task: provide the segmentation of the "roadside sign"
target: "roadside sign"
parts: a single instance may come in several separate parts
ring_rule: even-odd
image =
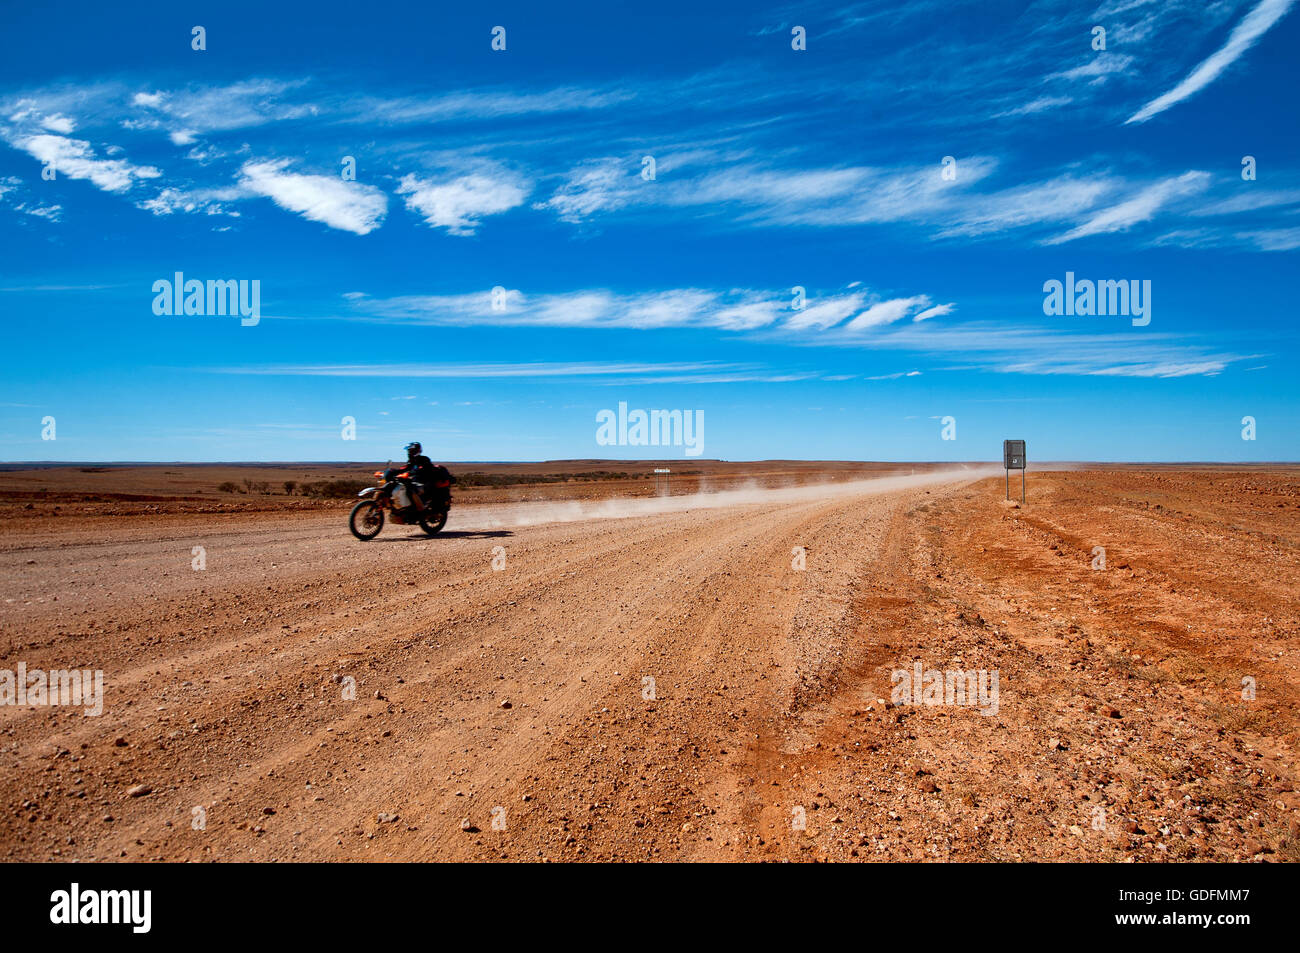
[[[1004,459],[1004,467],[1006,478],[1006,499],[1009,499],[1009,474],[1011,469],[1021,470],[1022,481],[1021,503],[1025,503],[1025,473],[1027,458],[1025,440],[1018,440],[1006,439],[1003,447]]]

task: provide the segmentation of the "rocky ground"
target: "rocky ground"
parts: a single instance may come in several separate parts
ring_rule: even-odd
[[[1162,469],[1031,472],[1026,506],[1003,502],[1003,480],[928,474],[840,493],[754,496],[748,502],[611,518],[550,517],[526,503],[459,507],[438,539],[391,526],[372,544],[348,536],[341,510],[63,518],[11,515],[0,532],[0,669],[103,669],[105,710],[98,718],[67,708],[0,707],[0,857],[13,860],[387,860],[1293,860],[1300,837],[1300,793],[1295,792],[1300,633],[1300,472]],[[922,669],[997,672],[997,706],[894,704],[892,672]]]

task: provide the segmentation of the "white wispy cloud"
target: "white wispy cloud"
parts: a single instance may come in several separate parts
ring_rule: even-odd
[[[968,195],[953,209],[947,222],[937,232],[940,238],[983,236],[1029,226],[1072,222],[1096,206],[1101,199],[1118,191],[1123,182],[1107,175],[1080,177],[1073,174],[1064,174],[1048,181],[1030,183],[994,192]]]
[[[635,183],[629,163],[624,160],[612,158],[589,160],[568,173],[563,183],[546,202],[538,203],[537,208],[550,208],[564,222],[579,223],[599,213],[606,213],[626,206],[636,200]]]
[[[989,156],[959,157],[956,180],[945,180],[941,164],[893,168],[859,167],[820,169],[772,169],[744,166],[707,174],[668,195],[671,204],[718,205],[737,203],[752,207],[743,217],[765,224],[829,226],[931,220],[957,204],[959,195],[992,173],[998,163]]]
[[[1089,172],[1079,163],[1050,178],[990,191],[983,188],[993,177],[998,163],[988,156],[958,160],[956,182],[944,181],[940,165],[893,168],[859,166],[821,169],[774,168],[746,162],[728,163],[715,156],[713,160],[696,158],[651,182],[641,179],[639,163],[630,158],[602,158],[572,168],[548,199],[533,206],[554,211],[562,221],[580,223],[621,212],[647,212],[656,208],[671,215],[688,208],[699,217],[725,219],[725,227],[844,226],[903,223],[930,232],[937,239],[982,239],[1020,229],[1058,228],[1036,239],[1051,245],[1090,235],[1129,230],[1210,187],[1208,174],[1196,171],[1156,180],[1130,178],[1105,168]],[[1253,200],[1257,207],[1284,203],[1278,198]],[[1197,208],[1182,204],[1177,211],[1196,215]],[[806,316],[808,324],[818,323],[818,311]]]
[[[845,325],[844,330],[850,333],[857,332],[897,322],[919,308],[928,308],[932,301],[926,294],[912,297],[891,299],[875,303]]]
[[[487,120],[505,117],[592,111],[619,106],[636,97],[633,91],[615,88],[601,90],[575,87],[560,87],[524,93],[506,89],[478,90],[439,95],[401,96],[364,96],[351,98],[348,102],[328,103],[325,108],[338,114],[342,121],[401,125],[462,119]]]
[[[1031,115],[1070,104],[1074,101],[1072,96],[1056,95],[1058,96],[1041,96],[1023,105],[995,113],[993,118],[1007,118],[1020,116]]]
[[[598,215],[630,208],[690,209],[701,215],[725,217],[733,223],[773,226],[788,225],[841,226],[881,223],[934,221],[960,206],[961,194],[991,174],[998,163],[987,155],[959,158],[956,180],[945,179],[942,165],[887,167],[856,166],[811,168],[769,166],[747,161],[732,161],[726,154],[697,151],[688,156],[666,157],[653,181],[642,180],[640,162],[615,158],[594,159],[572,169],[549,199],[536,207],[552,209],[563,221],[582,222]]]
[[[1236,238],[1252,243],[1262,251],[1288,251],[1300,248],[1300,227],[1258,230],[1237,233]]]
[[[1203,250],[1229,248],[1240,251],[1277,252],[1292,251],[1300,246],[1300,225],[1281,225],[1277,227],[1244,229],[1239,224],[1232,227],[1227,226],[1172,229],[1153,238],[1147,244],[1153,247],[1172,247]]]
[[[44,164],[52,165],[56,174],[72,179],[89,181],[104,191],[119,193],[129,191],[139,180],[156,178],[162,174],[156,167],[135,164],[123,159],[98,158],[89,142],[52,134],[38,134],[17,139],[13,144]]]
[[[44,205],[37,201],[18,197],[28,194],[20,178],[14,176],[0,177],[0,201],[7,201],[15,211],[31,216],[57,222],[62,218],[62,205]],[[6,200],[7,195],[12,197]]]
[[[275,122],[319,115],[320,110],[314,103],[290,101],[289,95],[307,86],[306,80],[251,79],[226,85],[195,85],[178,89],[136,92],[130,99],[131,111],[123,120],[129,128],[165,130],[174,145],[189,145],[199,135],[249,129]]]
[[[373,186],[329,176],[288,172],[289,160],[249,161],[241,169],[241,185],[250,192],[270,198],[279,206],[313,221],[321,222],[333,228],[364,235],[381,226],[387,210],[387,196],[383,191]]]
[[[1144,188],[1135,195],[1090,217],[1080,225],[1060,235],[1047,239],[1044,244],[1054,245],[1089,236],[1126,230],[1136,224],[1148,221],[1163,207],[1172,201],[1199,193],[1209,185],[1210,177],[1206,172],[1192,170],[1179,176],[1162,180]]]
[[[346,95],[304,78],[292,79],[253,78],[231,84],[195,84],[178,88],[135,91],[128,99],[130,110],[119,121],[127,129],[163,131],[175,145],[188,145],[201,136],[247,131],[286,121],[310,120],[320,124],[365,124],[372,127],[393,127],[460,120],[484,121],[507,117],[556,114],[608,108],[625,102],[635,94],[617,89],[599,90],[566,87],[522,93],[506,89],[471,90],[447,94],[403,95],[378,95],[361,91]]]
[[[230,204],[260,194],[241,184],[227,187],[184,189],[170,187],[160,190],[158,194],[137,203],[138,207],[159,215],[169,215],[177,212],[238,217],[240,213],[230,208]]]
[[[599,289],[530,296],[518,290],[506,289],[502,298],[503,308],[494,307],[494,296],[488,292],[453,295],[405,296],[383,299],[363,299],[353,302],[360,313],[377,320],[412,324],[611,328],[656,328],[670,326],[722,326],[723,321],[734,324],[735,314],[718,317],[725,311],[751,302],[743,297],[724,298],[715,293],[693,289],[675,289],[637,294],[619,294]]]
[[[908,377],[921,376],[921,372],[913,370],[908,372],[897,372],[889,374],[866,376],[864,380],[895,380]]]
[[[1192,72],[1173,88],[1149,102],[1130,117],[1125,123],[1141,123],[1194,95],[1214,81],[1234,62],[1255,44],[1259,38],[1289,11],[1295,0],[1262,0],[1231,32],[1226,43],[1197,66]]]
[[[20,203],[15,206],[15,210],[22,213],[54,222],[61,221],[63,209],[61,205],[33,205],[26,203]]]
[[[855,292],[850,294],[822,296],[814,299],[786,319],[785,326],[791,330],[822,330],[835,326],[864,308],[868,299],[864,292]]]
[[[945,315],[952,313],[955,308],[954,303],[947,303],[928,308],[920,312],[913,316],[913,322],[919,323],[928,319]]]
[[[1149,240],[1147,244],[1151,247],[1173,247],[1191,249],[1205,249],[1219,247],[1227,243],[1227,235],[1219,230],[1207,228],[1177,228],[1162,233]]]
[[[1103,51],[1091,57],[1083,64],[1048,77],[1050,79],[1060,78],[1069,81],[1085,80],[1092,84],[1104,83],[1113,75],[1128,72],[1134,63],[1134,57],[1130,55]]]
[[[907,324],[870,339],[872,349],[896,349],[950,362],[947,369],[1019,374],[1164,378],[1216,375],[1250,356],[1200,346],[1187,334],[1085,332],[1033,325],[1014,327],[988,320],[938,326]]]
[[[874,327],[891,323],[932,304],[928,295],[884,299],[858,289],[810,295],[804,307],[796,310],[788,293],[746,289],[718,290],[683,288],[619,294],[602,288],[541,295],[526,294],[516,289],[503,289],[498,308],[491,292],[463,294],[350,299],[359,317],[383,322],[440,325],[648,329],[669,328],[708,328],[733,332],[766,330],[795,335],[819,334],[851,320],[840,331],[859,335]],[[935,308],[929,318],[950,312],[951,304]]]
[[[1086,42],[1060,0],[1046,0],[1034,9],[1035,27],[1020,45],[951,34],[895,50],[870,77],[844,77],[843,65],[815,61],[788,82],[733,67],[653,80],[633,76],[585,87],[492,86],[456,91],[370,88],[315,78],[251,78],[238,82],[168,86],[151,77],[49,86],[0,98],[0,138],[53,150],[47,136],[78,144],[97,184],[111,191],[163,171],[166,187],[133,203],[150,213],[234,215],[233,203],[262,195],[305,217],[361,234],[380,226],[388,212],[384,189],[432,227],[454,235],[474,235],[490,218],[527,206],[568,224],[643,221],[713,229],[907,227],[926,239],[993,240],[1018,230],[1049,244],[1134,229],[1155,217],[1262,212],[1212,240],[1253,251],[1286,239],[1258,237],[1290,227],[1286,204],[1236,195],[1198,209],[1183,199],[1197,191],[1197,183],[1124,172],[1133,160],[1094,154],[1051,169],[1011,137],[1065,106],[1082,120],[1114,117],[1118,97],[1097,80],[1140,77],[1162,89],[1182,72],[1167,53],[1171,45],[1191,47],[1223,34],[1240,1],[1203,7],[1189,0],[1103,3],[1090,22],[1106,22],[1115,50],[1082,58]],[[302,136],[303,162],[319,170],[355,151],[360,123],[367,129],[365,185],[302,175],[258,156],[285,155],[284,135]],[[994,154],[958,156],[956,181],[945,180],[937,158],[964,138],[936,135],[972,118],[968,106],[978,100],[979,120],[1000,116],[979,139]],[[834,16],[813,35],[924,18],[913,4],[905,15],[864,5],[855,13]],[[1282,0],[1264,0],[1241,21],[1224,50],[1240,51],[1281,14]],[[715,319],[743,329],[778,323],[770,303],[740,300]],[[873,136],[849,136],[835,121],[846,109],[873,112]],[[894,142],[914,141],[921,132],[936,156],[900,162]],[[136,133],[123,141],[133,156],[147,155],[151,165],[136,165],[111,141],[124,127]],[[639,175],[644,152],[654,152],[659,176],[648,182]],[[810,328],[829,316],[828,307],[805,316]],[[932,63],[963,63],[960,71],[934,70]]]
[[[76,124],[71,118],[58,114],[42,117],[42,125],[47,129],[59,134],[68,135],[72,133],[76,128]]]
[[[1169,378],[1219,375],[1237,362],[1260,357],[1206,348],[1184,334],[1089,332],[1038,326],[1009,327],[1004,323],[977,321],[958,325],[906,324],[876,327],[873,335],[813,334],[799,338],[799,343],[818,346],[857,347],[878,351],[897,351],[937,361],[941,369],[1016,374],[1151,378]],[[842,381],[854,376],[731,362],[537,362],[485,363],[353,363],[242,365],[206,368],[212,373],[278,376],[420,378],[449,379],[548,378],[593,379],[603,383],[702,383],[777,382],[815,379]],[[922,375],[920,369],[865,376],[864,380],[894,380]]]
[[[1300,189],[1274,189],[1260,188],[1251,183],[1246,183],[1247,191],[1223,200],[1198,206],[1188,213],[1196,217],[1240,214],[1265,209],[1293,205],[1300,205]]]
[[[473,235],[484,217],[503,213],[523,204],[530,189],[529,183],[518,175],[500,166],[486,166],[470,173],[435,179],[408,174],[401,179],[397,193],[406,196],[405,202],[408,209],[417,213],[431,226],[445,229],[452,235]]]

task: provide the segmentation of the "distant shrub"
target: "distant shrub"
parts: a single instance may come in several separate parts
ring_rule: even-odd
[[[304,496],[332,499],[354,496],[366,487],[371,485],[368,481],[342,479],[316,482],[315,483],[305,482],[301,484],[301,491]]]
[[[220,484],[217,488],[219,492],[228,493],[234,493],[239,492],[239,488],[237,484],[232,481],[227,481]]]
[[[291,481],[284,481],[283,486],[284,490],[287,495],[292,495],[297,487],[296,481],[289,480]]]

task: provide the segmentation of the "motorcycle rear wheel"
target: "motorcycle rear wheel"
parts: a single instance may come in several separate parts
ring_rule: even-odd
[[[435,535],[442,530],[446,523],[448,514],[444,511],[435,514],[430,518],[420,518],[419,524],[426,533],[431,536]]]
[[[384,524],[384,512],[382,507],[377,503],[371,500],[363,500],[352,508],[349,519],[349,528],[353,535],[360,540],[367,541],[374,539],[382,529]]]

